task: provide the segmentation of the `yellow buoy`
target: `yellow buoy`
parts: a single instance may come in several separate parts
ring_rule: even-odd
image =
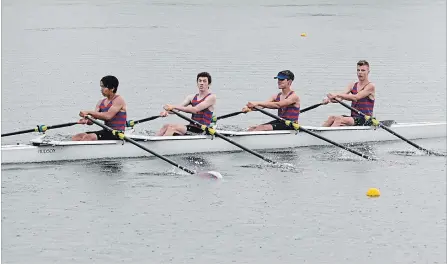
[[[380,195],[380,191],[376,188],[371,188],[367,191],[366,195],[370,197],[379,197]]]
[[[306,37],[308,35],[305,33],[301,33],[302,38],[303,37]]]

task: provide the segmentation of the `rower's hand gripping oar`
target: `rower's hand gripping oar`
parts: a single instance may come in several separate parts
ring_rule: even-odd
[[[288,126],[292,127],[296,130],[304,132],[332,144],[350,152],[359,156],[366,159],[373,160],[375,160],[374,159],[368,156],[357,151],[339,144],[333,141],[315,133],[303,128],[297,123],[295,123],[289,120],[286,120],[282,118],[260,108],[256,106],[255,109],[277,120],[282,121]]]
[[[134,140],[126,136],[122,131],[116,130],[113,129],[99,122],[91,117],[92,116],[87,115],[85,118],[106,130],[110,131],[113,135],[116,135],[119,139],[127,141],[140,148],[165,161],[178,168],[192,175],[197,174],[203,176],[211,176],[217,178],[222,178],[222,175],[220,173],[211,171],[204,173],[198,173],[195,171],[182,166],[167,158],[151,150],[140,144]]]
[[[149,117],[134,121],[135,120],[128,120],[126,123],[126,127],[130,127],[133,128],[134,126],[134,125],[145,122],[157,119],[158,118],[162,116],[158,115],[157,116],[153,116]]]
[[[180,117],[181,118],[185,120],[195,124],[199,127],[204,131],[209,133],[211,135],[216,136],[252,154],[270,163],[276,164],[278,163],[274,161],[263,156],[256,152],[245,147],[223,135],[218,132],[213,128],[208,127],[180,113],[176,110],[172,109],[173,110],[169,110],[174,113]]]
[[[371,120],[371,122],[373,126],[377,126],[383,129],[399,138],[408,143],[414,147],[429,154],[437,156],[447,156],[444,154],[438,153],[424,148],[409,140],[395,132],[390,129],[373,117],[367,115],[352,107],[341,101],[336,98],[333,99],[345,107],[351,110],[364,117],[366,121]]]
[[[48,130],[50,129],[54,129],[59,128],[71,126],[79,123],[77,122],[69,122],[71,123],[67,123],[49,126],[43,125],[37,125],[37,127],[33,129],[24,130],[13,132],[2,134],[1,133],[1,137],[16,135],[21,134],[29,133],[34,132],[38,132],[43,133]]]

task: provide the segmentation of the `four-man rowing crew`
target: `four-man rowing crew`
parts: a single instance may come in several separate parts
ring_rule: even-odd
[[[95,124],[103,128],[102,130],[73,135],[72,141],[45,141],[43,137],[31,141],[32,145],[18,145],[2,146],[2,163],[31,162],[118,157],[133,157],[144,156],[148,152],[191,174],[195,172],[177,164],[162,155],[204,152],[244,150],[268,162],[276,163],[251,149],[268,149],[331,144],[367,159],[373,159],[339,143],[393,140],[396,136],[417,148],[433,155],[443,155],[423,148],[408,139],[418,138],[446,137],[446,122],[434,123],[395,124],[391,122],[379,122],[372,116],[375,98],[375,86],[368,81],[369,65],[366,61],[358,61],[357,68],[359,82],[352,84],[341,94],[328,94],[328,99],[316,105],[300,110],[300,99],[290,87],[295,77],[289,70],[279,72],[275,79],[278,79],[278,88],[282,91],[265,102],[250,102],[240,111],[215,118],[213,115],[216,96],[210,92],[211,77],[207,72],[197,74],[198,94],[188,96],[180,106],[165,105],[165,110],[158,115],[135,121],[127,121],[126,104],[121,96],[117,95],[118,79],[113,76],[105,76],[100,80],[101,92],[106,98],[98,102],[95,111],[81,111],[79,115],[83,118],[75,123],[69,123],[53,126],[39,126],[35,129],[3,134],[1,137],[32,132],[44,132],[49,129],[70,126],[76,124]],[[248,128],[248,132],[220,131],[212,126],[213,119],[218,120],[255,110],[273,118],[272,122]],[[298,124],[299,114],[329,102],[339,103],[351,110],[351,116],[329,117],[322,127],[304,127]],[[126,126],[132,127],[136,124],[149,121],[169,114],[174,114],[189,122],[189,125],[170,124],[164,125],[154,137],[134,135],[130,132],[124,133]],[[211,144],[197,144],[197,140],[207,139],[210,135],[218,138]],[[134,147],[119,143],[118,139],[125,140],[142,149],[139,151]],[[262,108],[278,109],[278,115],[271,114]],[[293,138],[294,131],[304,132],[305,135]],[[192,113],[191,119],[178,111]],[[350,106],[341,101],[342,99],[353,101]],[[219,177],[220,174],[213,172],[212,177]],[[104,120],[105,124],[100,123],[96,119]],[[196,135],[189,136],[188,132]]]

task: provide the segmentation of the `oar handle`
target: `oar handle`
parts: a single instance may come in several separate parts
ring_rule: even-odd
[[[144,150],[161,159],[182,170],[186,172],[191,174],[195,174],[196,172],[180,165],[169,159],[149,149],[132,139],[127,137],[122,131],[112,129],[106,125],[101,123],[94,119],[89,116],[86,116],[85,118],[106,130],[110,131],[111,133],[115,135],[120,139],[125,140]]]
[[[36,128],[32,129],[25,130],[1,134],[1,137],[16,135],[34,132],[40,132],[42,133],[48,130],[48,129],[52,129],[66,127],[78,124],[77,122],[69,122],[71,123],[67,123],[49,126],[43,125],[37,125]]]

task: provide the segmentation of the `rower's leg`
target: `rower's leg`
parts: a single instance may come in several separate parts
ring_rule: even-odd
[[[321,125],[324,127],[328,127],[332,126],[337,117],[335,116],[329,116],[327,120]]]
[[[182,125],[169,125],[163,136],[173,136],[174,134],[185,135],[187,131],[187,130],[186,126]]]
[[[248,131],[272,131],[273,129],[272,125],[270,124],[261,124],[263,125],[259,125],[251,127],[248,128]]]
[[[163,136],[170,125],[171,124],[167,124],[165,125],[157,132],[155,136]]]
[[[98,140],[98,138],[96,134],[94,133],[89,133],[85,135],[81,140],[82,141],[94,141]]]
[[[340,116],[341,117],[337,117],[332,125],[332,127],[347,126],[353,126],[354,124],[354,119],[352,117],[348,117]]]
[[[72,137],[72,140],[75,141],[93,141],[98,140],[97,135],[94,133],[79,133]]]
[[[86,135],[88,134],[86,133],[81,133],[77,134],[73,136],[72,137],[72,141],[82,141],[82,138]]]

